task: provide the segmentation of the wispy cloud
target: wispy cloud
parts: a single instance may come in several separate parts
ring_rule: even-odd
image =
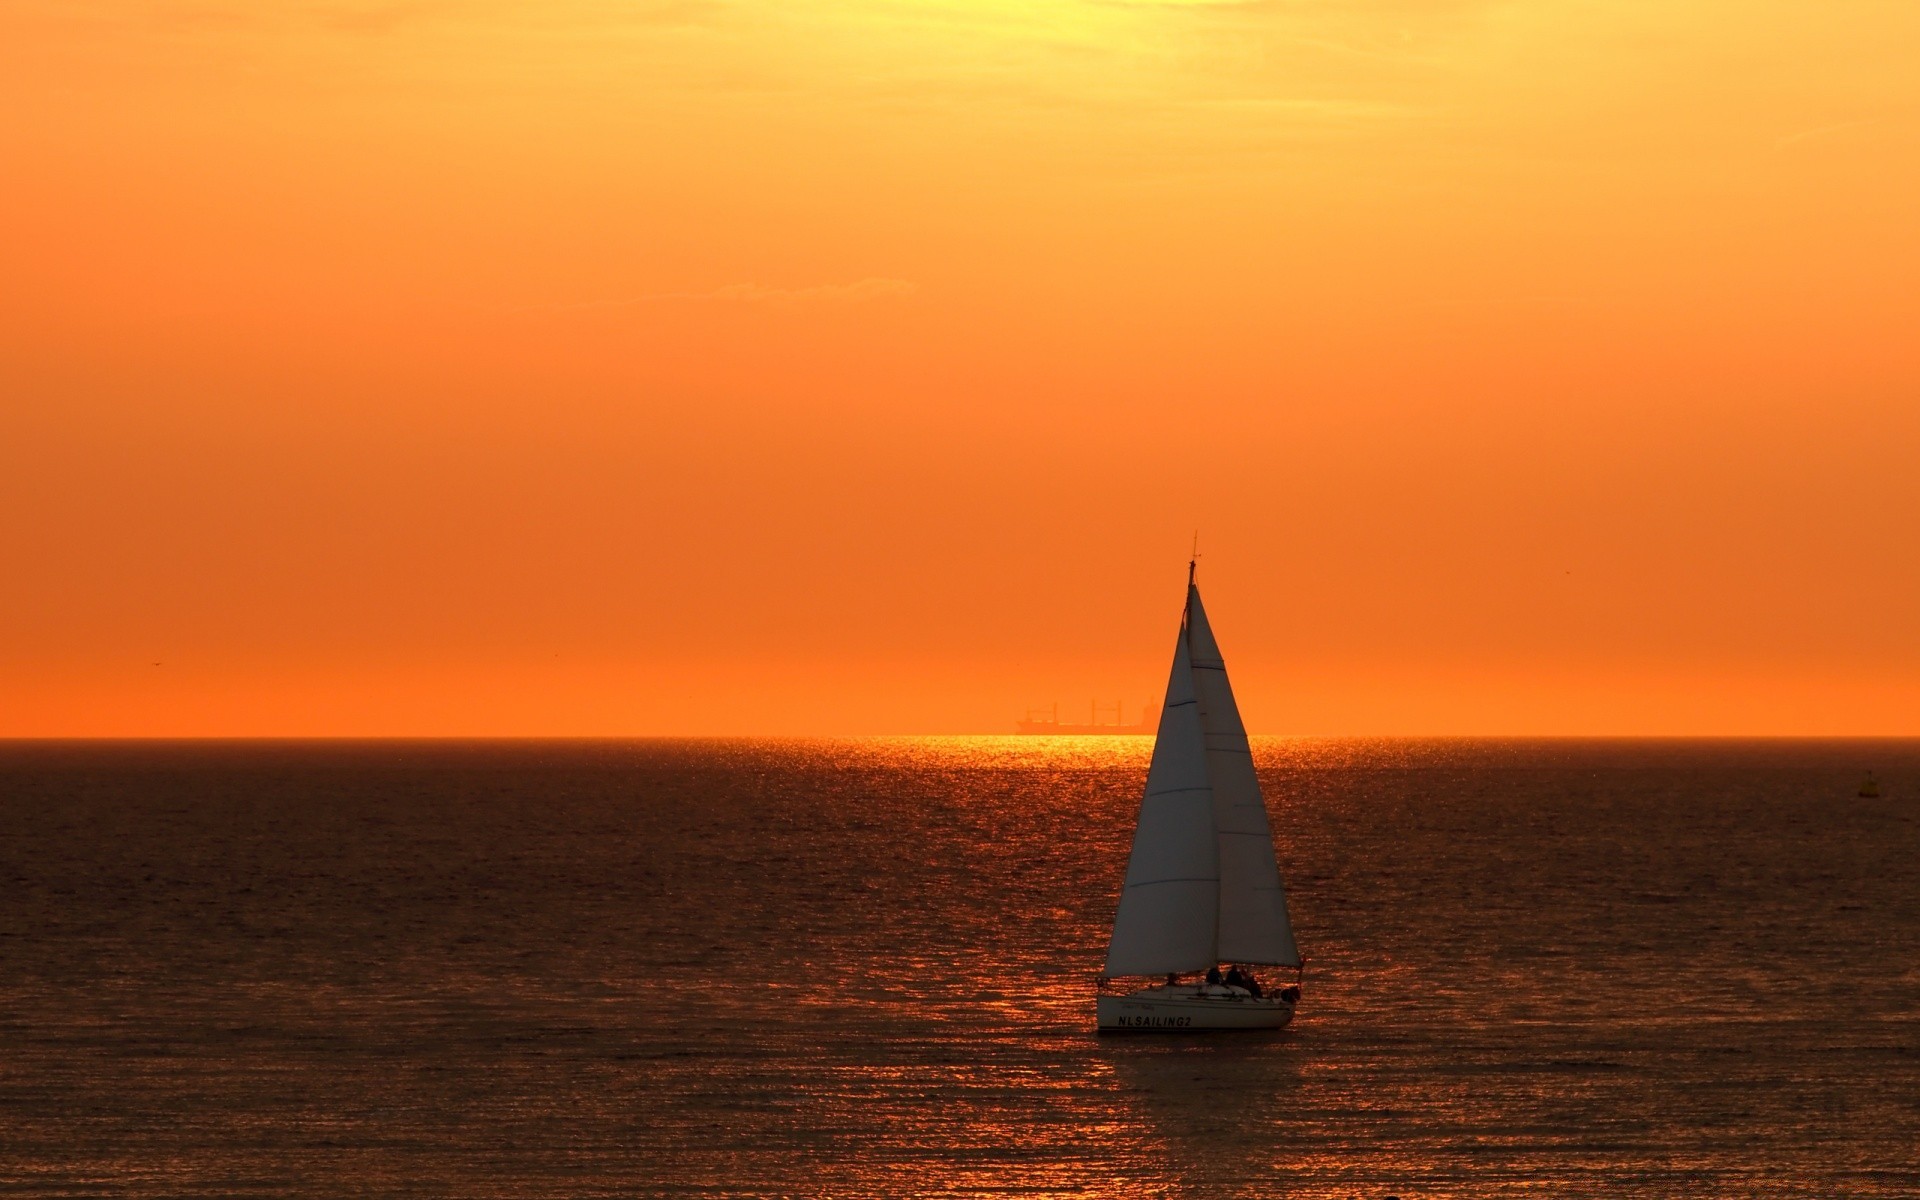
[[[920,289],[914,281],[879,277],[868,277],[850,283],[817,285],[798,289],[771,287],[755,283],[747,283],[728,285],[709,292],[677,297],[751,303],[789,304],[816,302],[837,303],[913,295]]]
[[[1811,140],[1873,124],[1873,121],[1864,119],[1838,123],[1806,130],[1783,136],[1775,140],[1773,150],[1778,151]]]
[[[254,0],[19,0],[21,7],[69,17],[138,24],[175,33],[192,34],[240,29],[284,33],[315,27],[343,34],[383,35],[420,25],[477,24],[516,30],[577,27],[601,30],[706,24],[721,17],[728,10],[728,0],[579,0],[568,6],[531,6],[508,0],[297,0],[277,5],[263,5]]]
[[[702,24],[718,17],[726,9],[722,0],[600,0],[563,7],[528,6],[492,0],[321,0],[308,10],[313,20],[338,32],[381,34],[415,23],[466,21],[500,25],[505,27],[570,26],[605,29]]]
[[[884,277],[868,277],[845,283],[833,283],[794,288],[770,286],[758,283],[736,283],[702,291],[659,292],[614,299],[527,306],[514,311],[558,311],[614,308],[665,302],[699,302],[778,306],[793,306],[827,304],[847,304],[911,296],[921,290],[918,282]]]

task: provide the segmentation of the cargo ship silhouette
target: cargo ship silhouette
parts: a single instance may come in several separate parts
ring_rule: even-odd
[[[1058,702],[1052,706],[1050,714],[1029,709],[1024,717],[1015,722],[1017,733],[1031,735],[1148,735],[1156,733],[1158,710],[1151,705],[1144,707],[1139,723],[1125,724],[1123,705],[1117,701],[1109,707],[1096,702],[1090,703],[1090,721],[1084,724],[1060,722]],[[1110,707],[1115,719],[1110,723],[1102,723],[1102,716]]]

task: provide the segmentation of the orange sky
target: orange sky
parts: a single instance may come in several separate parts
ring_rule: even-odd
[[[412,0],[8,0],[0,26],[0,735],[994,732],[1031,704],[1158,699],[1192,531],[1202,531],[1202,581],[1251,726],[1272,733],[1920,733],[1920,7],[1905,0],[1579,3],[1382,0],[1204,3],[1047,0]]]

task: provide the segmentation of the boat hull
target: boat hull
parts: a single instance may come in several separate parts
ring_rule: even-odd
[[[1097,997],[1097,1027],[1100,1034],[1161,1033],[1177,1034],[1216,1031],[1278,1029],[1290,1023],[1296,1005],[1275,995],[1256,998],[1241,989],[1221,987],[1164,986],[1149,988],[1125,995],[1101,995]]]

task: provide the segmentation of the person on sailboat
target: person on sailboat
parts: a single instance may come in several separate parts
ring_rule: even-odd
[[[1208,985],[1216,986],[1221,985],[1223,981],[1219,967],[1216,965],[1209,968],[1206,973],[1205,980]]]

